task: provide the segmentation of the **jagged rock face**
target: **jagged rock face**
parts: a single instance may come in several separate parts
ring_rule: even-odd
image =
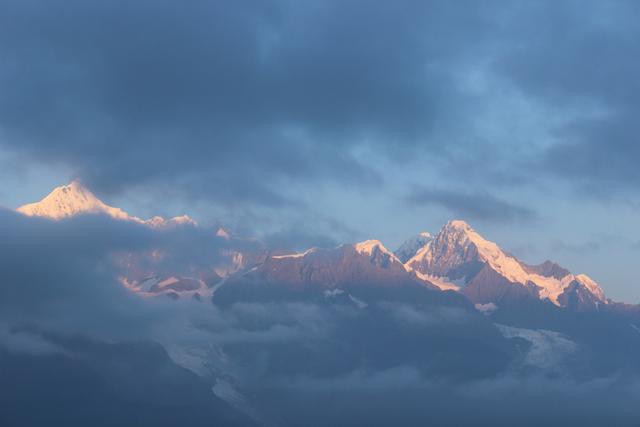
[[[417,271],[438,276],[445,276],[455,279],[463,277],[470,264],[474,265],[478,263],[479,259],[479,254],[477,246],[471,241],[467,233],[466,226],[455,222],[451,222],[411,259],[407,263],[408,266]]]
[[[312,287],[316,286],[330,288],[346,284],[366,283],[387,286],[393,286],[402,282],[417,282],[416,277],[407,271],[399,259],[376,241],[370,241],[354,245],[345,245],[332,249],[321,249],[315,248],[299,254],[271,256],[251,274],[258,277],[266,283],[303,287]]]
[[[560,298],[565,292],[572,293],[567,289],[576,280],[580,285],[580,289],[588,293],[596,302],[607,303],[605,296],[598,284],[584,275],[574,276],[567,270],[554,263],[547,261],[539,265],[531,265],[525,264],[503,250],[496,244],[485,239],[463,221],[451,221],[409,261],[404,265],[409,269],[413,270],[422,277],[432,281],[442,287],[449,285],[458,287],[472,302],[481,304],[526,298],[548,300],[559,306],[564,306],[569,300],[567,296]],[[579,299],[587,302],[586,295]]]
[[[585,274],[580,274],[575,276],[575,281],[584,287],[595,299],[601,303],[605,303],[608,301],[601,287],[595,281]]]
[[[409,239],[402,244],[394,253],[401,262],[405,263],[414,256],[415,256],[417,252],[429,242],[434,238],[430,233],[426,232],[422,232],[414,237]]]
[[[539,299],[539,292],[537,287],[531,283],[525,284],[513,283],[487,265],[485,265],[473,278],[462,291],[462,292],[468,299],[476,304],[484,304],[493,303],[499,306],[505,302],[509,302],[526,299]]]
[[[586,286],[578,280],[573,280],[558,298],[560,305],[567,308],[578,311],[584,311],[597,310],[603,301]]]
[[[300,254],[266,256],[265,250],[241,252],[231,249],[222,255],[219,262],[204,271],[162,271],[158,266],[156,253],[139,254],[138,265],[147,264],[155,268],[135,268],[135,257],[129,259],[129,276],[121,280],[130,289],[148,294],[176,293],[206,295],[214,291],[209,279],[212,274],[220,279],[240,275],[245,279],[301,288],[310,287],[333,288],[347,284],[365,284],[390,287],[405,283],[461,292],[474,303],[484,304],[512,299],[531,298],[550,301],[557,306],[577,305],[591,308],[608,302],[602,290],[596,282],[584,275],[573,276],[569,271],[550,261],[535,265],[526,264],[503,250],[496,244],[485,239],[463,221],[456,220],[448,222],[436,236],[423,232],[404,243],[394,255],[375,239],[352,245],[345,245],[332,249],[312,249]],[[19,207],[18,211],[26,215],[43,217],[58,220],[81,214],[101,214],[155,228],[186,226],[197,227],[197,223],[186,215],[169,219],[159,217],[143,220],[115,207],[106,204],[75,180],[68,185],[57,187],[41,201]],[[220,228],[217,238],[230,239],[229,232]],[[148,281],[148,277],[154,277],[157,283]],[[158,285],[148,289],[149,283]],[[246,274],[247,269],[258,266]],[[139,270],[140,275],[131,273]]]
[[[419,278],[412,272],[408,271],[400,261],[378,241],[367,241],[353,245],[344,245],[331,249],[323,249],[313,248],[303,253],[269,256],[264,263],[245,273],[232,276],[216,289],[213,296],[213,302],[220,306],[227,306],[240,301],[263,302],[299,301],[331,303],[354,305],[362,310],[375,301],[398,301],[433,304],[438,303],[460,307],[466,310],[473,308],[462,295],[451,292],[442,292],[432,284]]]

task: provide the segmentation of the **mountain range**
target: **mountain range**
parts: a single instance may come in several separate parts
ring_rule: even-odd
[[[110,206],[99,199],[88,189],[75,179],[67,185],[56,187],[43,199],[35,203],[31,203],[18,207],[17,211],[28,216],[38,216],[58,220],[82,214],[103,214],[119,220],[131,221],[157,227],[170,225],[187,224],[196,225],[195,221],[186,215],[166,219],[160,216],[155,216],[146,220],[131,215],[119,208]]]
[[[244,282],[249,278],[299,289],[316,287],[334,289],[346,284],[362,283],[385,286],[407,283],[419,284],[427,288],[458,292],[482,309],[525,299],[534,299],[549,302],[559,307],[571,307],[581,309],[594,309],[610,303],[599,284],[585,274],[575,275],[550,260],[538,265],[530,265],[516,258],[479,234],[464,221],[452,219],[435,236],[425,231],[409,239],[393,252],[388,249],[377,239],[330,248],[311,248],[303,252],[285,254],[275,251],[268,252],[262,245],[252,253],[246,251],[230,251],[226,265],[217,264],[211,271],[201,272],[199,277],[157,276],[151,271],[139,272],[135,278],[124,277],[123,282],[130,288],[149,295],[169,293],[174,296],[199,294],[203,296],[220,281],[234,275],[241,276]],[[118,220],[135,222],[151,227],[186,226],[198,227],[198,223],[186,215],[168,219],[158,216],[144,220],[103,202],[77,180],[67,185],[58,187],[40,201],[19,207],[17,211],[26,215],[59,220],[81,214],[103,214]],[[220,227],[216,232],[218,238],[229,238],[229,232]],[[131,264],[129,271],[136,270]]]
[[[177,375],[191,387],[209,389],[228,405],[260,425],[308,425],[311,417],[321,426],[343,422],[342,415],[322,409],[337,404],[333,389],[338,386],[347,412],[359,405],[381,417],[392,412],[393,420],[380,421],[379,425],[432,419],[435,425],[476,425],[470,420],[458,424],[458,414],[449,415],[447,424],[433,405],[425,405],[421,398],[406,414],[397,409],[427,393],[426,402],[444,402],[440,390],[435,394],[400,386],[397,395],[387,393],[386,381],[427,381],[427,388],[444,383],[453,400],[475,404],[466,392],[451,392],[502,379],[559,378],[572,381],[586,381],[617,376],[640,375],[640,307],[609,300],[600,285],[584,274],[574,274],[550,260],[534,266],[522,261],[485,238],[464,221],[452,219],[436,233],[421,232],[392,251],[377,239],[294,252],[269,247],[257,239],[237,237],[226,228],[206,228],[187,216],[166,219],[158,216],[145,220],[103,202],[78,181],[55,189],[44,200],[17,208],[19,213],[69,225],[79,216],[101,215],[161,237],[157,247],[133,248],[113,255],[116,265],[113,279],[146,303],[163,302],[167,297],[210,309],[209,320],[198,319],[196,329],[210,332],[215,339],[191,343],[184,349],[171,340],[166,345],[171,361],[156,353],[158,371],[174,363],[198,376]],[[521,424],[520,412],[510,418],[498,410],[501,403],[474,407],[486,420],[497,419],[505,425]],[[528,412],[530,418],[548,424],[557,418],[558,410]],[[117,351],[135,351],[134,364],[149,357],[125,346]],[[385,391],[374,409],[369,399],[376,390]],[[579,419],[600,423],[607,419],[585,416]],[[364,380],[364,393],[350,388]],[[128,374],[118,387],[129,389]],[[111,371],[99,365],[108,380]],[[172,307],[185,306],[166,301]]]

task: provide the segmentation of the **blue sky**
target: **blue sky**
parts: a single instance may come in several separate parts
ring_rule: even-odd
[[[6,2],[0,21],[0,147],[0,204],[11,208],[40,198],[55,186],[79,178],[105,200],[139,215],[189,213],[203,222],[220,222],[293,248],[376,237],[392,248],[420,230],[436,231],[449,218],[463,218],[483,234],[530,263],[552,258],[574,271],[591,274],[614,299],[639,302],[635,266],[640,247],[637,219],[640,203],[639,134],[640,70],[638,3],[631,1],[501,1],[477,2],[400,1],[384,4],[360,1],[295,2],[291,1],[195,1],[183,6],[169,1],[112,2],[18,0]]]

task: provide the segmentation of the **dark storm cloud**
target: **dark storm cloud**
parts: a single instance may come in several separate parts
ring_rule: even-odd
[[[180,6],[168,1],[5,1],[0,19],[0,126],[4,147],[24,154],[26,159],[65,164],[99,192],[116,192],[134,185],[162,184],[178,188],[182,194],[233,204],[253,203],[270,207],[299,206],[292,183],[311,188],[315,185],[348,183],[358,190],[374,188],[388,178],[355,153],[364,144],[378,156],[406,160],[417,152],[431,156],[434,168],[457,167],[453,182],[474,171],[477,178],[526,185],[532,176],[550,176],[602,191],[634,191],[640,178],[635,166],[640,87],[634,78],[640,69],[636,2],[422,2],[409,0],[389,3],[359,1],[311,3],[283,1],[194,1]],[[544,132],[553,136],[556,142],[530,148],[525,157],[514,145],[532,144],[520,133],[512,141],[494,140],[493,135],[475,134],[474,125],[489,104],[508,109],[502,100],[511,89],[552,116],[559,109],[567,116],[559,126],[543,119]],[[478,71],[495,85],[480,91],[468,87]],[[460,169],[460,152],[476,167]],[[490,152],[489,163],[477,161]]]
[[[100,191],[116,191],[131,184],[170,183],[197,196],[213,196],[230,203],[248,201],[276,207],[292,202],[278,186],[292,179],[308,182],[349,182],[363,187],[382,179],[350,151],[360,141],[373,141],[389,152],[407,144],[432,144],[427,137],[433,129],[448,120],[454,104],[461,111],[460,95],[449,70],[480,42],[486,22],[474,2],[463,3],[406,1],[387,4],[358,1],[313,3],[280,1],[192,2],[178,6],[169,1],[105,2],[29,0],[4,2],[0,23],[0,51],[4,60],[0,68],[0,117],[4,145],[42,161],[58,161],[70,166],[90,185]],[[464,29],[449,25],[458,20],[464,21]]]
[[[486,192],[479,191],[473,192],[464,192],[441,189],[425,188],[416,188],[405,199],[406,203],[412,206],[435,206],[442,207],[457,217],[488,222],[505,221],[529,221],[536,218],[536,212],[528,208],[510,203]]]

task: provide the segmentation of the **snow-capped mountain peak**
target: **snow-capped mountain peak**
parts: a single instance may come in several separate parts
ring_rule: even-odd
[[[404,264],[410,259],[423,247],[430,241],[434,238],[429,232],[424,231],[402,243],[394,253]]]
[[[394,254],[390,251],[378,240],[368,240],[354,244],[355,250],[359,253],[368,255],[372,256],[379,252],[388,256],[400,262]]]
[[[461,292],[475,304],[499,303],[512,298],[538,298],[562,307],[608,304],[605,294],[596,282],[584,274],[576,275],[549,260],[537,265],[528,265],[502,249],[495,243],[484,238],[463,220],[451,220],[434,237],[425,231],[408,240],[393,254],[378,240],[369,240],[328,249],[313,248],[301,253],[268,255],[259,251],[254,256],[229,249],[224,254],[231,262],[214,268],[219,277],[228,277],[237,272],[244,272],[246,265],[256,265],[255,275],[268,281],[298,285],[317,285],[323,287],[360,283],[387,285],[419,282],[423,285]],[[118,220],[130,221],[154,228],[198,225],[187,215],[167,219],[157,216],[144,220],[103,202],[77,180],[66,185],[58,187],[40,201],[19,207],[17,211],[28,216],[37,216],[58,220],[82,214],[103,214]],[[215,233],[218,238],[231,240],[228,230],[221,228]]]
[[[452,220],[447,223],[442,230],[436,237],[445,240],[449,243],[455,243],[465,247],[473,244],[477,250],[480,257],[486,261],[496,260],[497,261],[504,261],[503,259],[506,255],[496,243],[487,240],[478,233],[467,223],[461,220]],[[509,266],[514,270],[516,274],[519,273],[517,266]],[[513,259],[510,255],[509,258]],[[500,264],[506,264],[503,262]]]
[[[495,260],[497,264],[513,264],[507,260],[503,259],[507,257],[496,244],[483,238],[465,222],[460,220],[454,220],[448,222],[437,234],[410,259],[406,263],[407,267],[417,271],[428,270],[431,274],[445,275],[458,266],[475,260],[482,261],[488,261]],[[512,269],[517,271],[518,267],[511,265]],[[458,274],[459,278],[465,274]]]
[[[227,240],[231,238],[229,231],[222,227],[219,227],[216,232],[216,236]]]
[[[156,228],[183,225],[198,225],[193,219],[186,215],[166,219],[160,216],[155,216],[147,220],[131,215],[119,208],[108,205],[101,200],[77,179],[68,184],[54,188],[48,195],[38,202],[27,204],[19,207],[15,210],[27,216],[35,216],[48,218],[54,220],[59,220],[83,214],[100,214],[107,215],[115,219],[140,223]]]
[[[268,256],[264,262],[245,274],[235,278],[235,281],[249,281],[270,283],[279,286],[299,288],[315,288],[324,289],[328,288],[357,286],[392,287],[408,284],[416,286],[428,286],[406,270],[402,262],[378,240],[369,240],[357,243],[341,245],[333,248],[312,248],[304,252],[272,255]]]
[[[406,272],[406,268],[397,256],[389,250],[378,240],[368,240],[354,244],[351,246],[356,253],[367,258],[370,263],[384,269],[402,270],[403,274]]]
[[[160,216],[155,216],[147,220],[142,221],[143,223],[152,227],[165,227],[185,225],[189,225],[196,226],[197,222],[187,215],[182,215],[166,219]],[[139,221],[138,217],[133,220]]]
[[[405,263],[406,268],[412,270],[421,277],[446,286],[457,286],[475,302],[481,303],[494,302],[491,298],[502,298],[506,295],[516,294],[519,298],[525,295],[536,296],[541,299],[547,299],[557,305],[561,305],[562,295],[577,284],[585,288],[598,301],[606,303],[606,299],[598,284],[585,276],[575,276],[555,264],[550,268],[548,262],[538,266],[528,266],[500,248],[497,244],[485,239],[465,222],[460,220],[455,220],[447,223],[438,234]]]
[[[450,220],[444,227],[445,229],[452,230],[456,230],[471,231],[472,229],[468,223],[463,220],[457,219],[453,219],[455,220]]]
[[[460,220],[454,220],[447,223],[440,232],[411,259],[406,263],[410,268],[418,270],[420,265],[430,270],[433,274],[445,275],[460,266],[469,263],[487,263],[496,271],[512,282],[525,283],[535,274],[528,273],[517,259],[504,251],[495,243],[485,239],[465,222]],[[464,271],[459,271],[458,277]]]
[[[579,274],[575,276],[575,280],[579,283],[586,287],[593,295],[597,297],[598,301],[599,300],[605,303],[606,299],[604,292],[597,282],[596,282],[591,278],[585,274]]]
[[[139,220],[138,218],[132,217],[122,210],[108,205],[101,201],[89,190],[78,181],[74,180],[70,184],[57,187],[43,199],[41,201],[24,205],[18,208],[17,211],[29,216],[37,216],[46,217],[51,219],[58,220],[80,214],[91,213],[98,214],[96,213],[106,214],[114,218],[124,220]]]

